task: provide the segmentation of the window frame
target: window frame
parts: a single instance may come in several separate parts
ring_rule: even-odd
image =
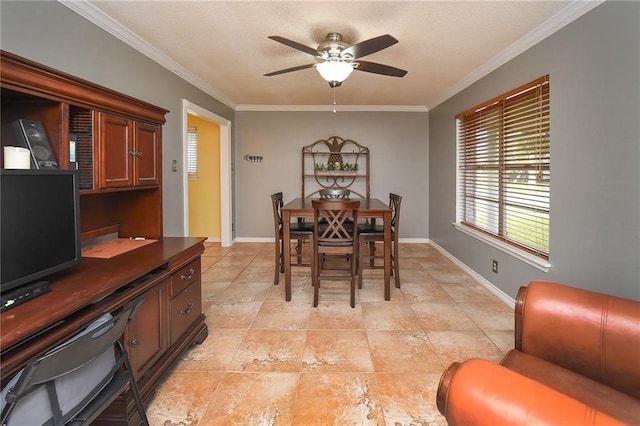
[[[550,171],[550,105],[549,76],[546,75],[516,88],[456,115],[456,215],[455,228],[544,271],[549,271]],[[527,244],[527,236],[517,236],[509,223],[517,222],[519,215],[515,210],[525,210],[526,219],[534,223],[536,214],[542,215],[544,225],[536,225],[536,234],[544,239],[539,247]],[[514,105],[527,108],[525,118],[539,117],[540,127],[532,132],[535,136],[523,136],[520,141],[514,142],[513,129],[520,131],[526,126],[513,117],[512,113]],[[514,171],[526,171],[524,182],[513,181]],[[530,157],[532,147],[540,152],[534,163]],[[536,105],[531,106],[532,90]],[[529,225],[519,225],[521,230],[528,229]],[[537,204],[543,207],[535,214]],[[532,184],[530,175],[535,177],[536,181]],[[524,201],[514,203],[515,197]],[[487,196],[485,201],[478,194]],[[536,168],[532,175],[532,163]],[[476,220],[476,215],[484,217]]]
[[[198,171],[198,142],[197,127],[193,126],[189,126],[187,130],[187,157],[186,161],[187,167],[187,175],[189,180],[196,180],[199,178]]]

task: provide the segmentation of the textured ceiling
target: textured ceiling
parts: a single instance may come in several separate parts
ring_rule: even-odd
[[[126,1],[99,0],[86,2],[60,1],[234,108],[254,108],[260,106],[290,106],[331,105],[334,92],[313,68],[266,78],[264,73],[314,62],[314,57],[266,38],[271,35],[279,35],[314,48],[331,32],[341,32],[347,43],[352,44],[384,34],[392,34],[399,43],[362,59],[404,69],[409,72],[403,79],[355,71],[335,93],[338,105],[417,107],[431,108],[487,72],[489,64],[494,64],[528,39],[540,38],[543,30],[549,33],[566,23],[567,10],[581,2],[558,1],[347,1]]]

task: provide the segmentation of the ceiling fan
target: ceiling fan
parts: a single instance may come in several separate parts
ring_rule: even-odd
[[[332,88],[340,86],[345,79],[355,70],[395,77],[402,77],[407,74],[407,71],[390,66],[377,63],[358,60],[363,57],[374,53],[398,43],[397,39],[390,35],[386,34],[351,45],[343,42],[343,36],[339,33],[333,32],[326,35],[326,40],[315,49],[280,36],[269,36],[268,38],[308,54],[315,57],[318,63],[302,65],[264,74],[266,76],[273,76],[314,67]]]

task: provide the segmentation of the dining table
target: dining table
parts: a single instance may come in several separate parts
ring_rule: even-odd
[[[358,210],[358,217],[365,219],[383,219],[384,237],[384,299],[388,301],[390,297],[391,257],[391,219],[392,211],[388,204],[376,198],[353,198],[352,196],[351,200],[357,200],[361,202]],[[313,198],[309,197],[301,198],[296,198],[284,205],[281,209],[283,223],[288,224],[294,218],[304,218],[313,220],[314,212],[312,205]],[[291,259],[290,226],[283,226],[283,250],[285,282],[285,301],[291,301]]]

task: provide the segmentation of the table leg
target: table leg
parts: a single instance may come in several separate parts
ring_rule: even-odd
[[[391,211],[384,213],[383,219],[384,223],[384,293],[384,297],[386,301],[390,300],[390,288],[391,266]]]
[[[291,256],[290,233],[290,228],[289,224],[291,219],[291,213],[287,210],[282,210],[283,232],[283,259],[284,263],[285,285],[285,301],[291,301],[291,266],[290,262]]]

